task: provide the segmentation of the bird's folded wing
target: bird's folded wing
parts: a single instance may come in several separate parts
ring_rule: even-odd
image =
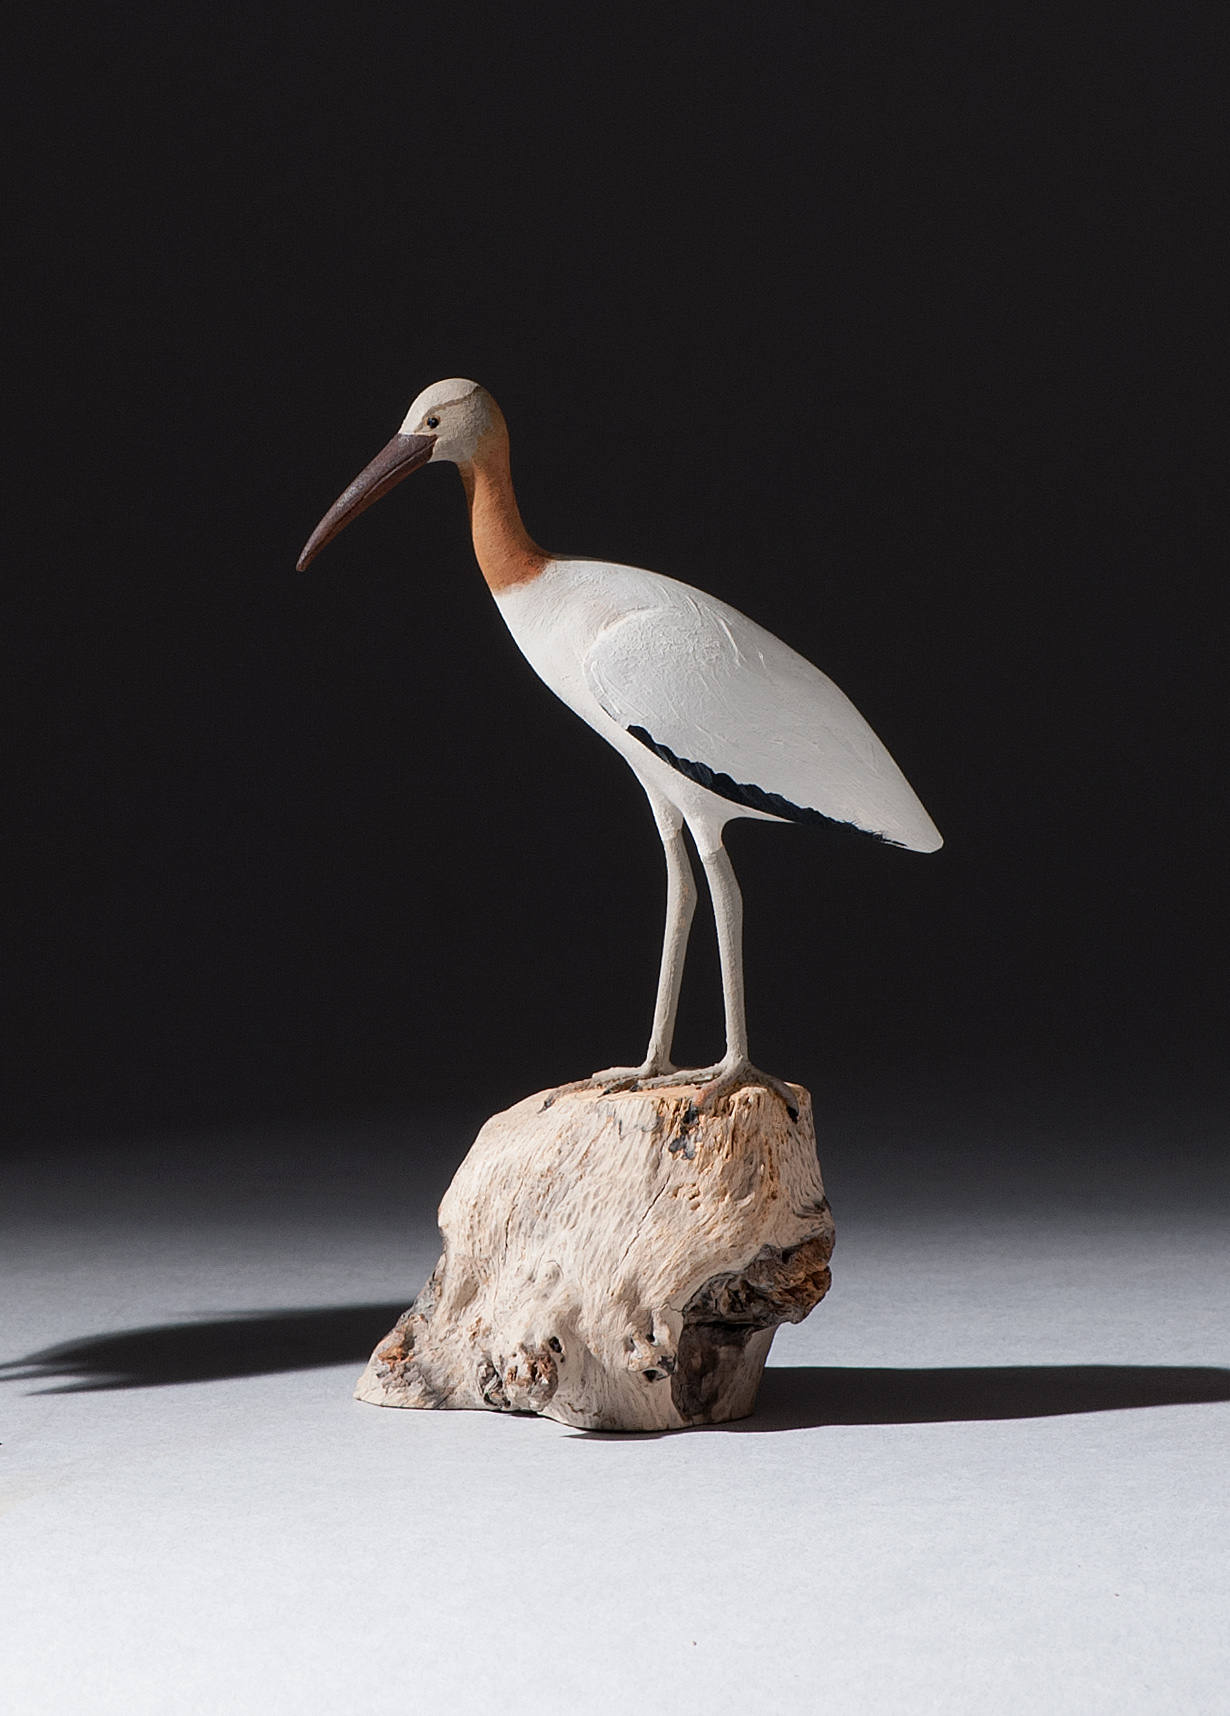
[[[935,850],[942,838],[893,759],[847,697],[823,673],[768,632],[731,608],[701,599],[699,593],[674,605],[636,611],[603,630],[584,659],[587,684],[606,713],[671,763],[725,798],[792,819],[811,820],[814,815],[853,825],[895,843],[920,850]]]

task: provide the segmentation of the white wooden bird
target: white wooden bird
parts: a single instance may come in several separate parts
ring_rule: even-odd
[[[742,964],[742,900],[721,833],[733,818],[848,824],[898,846],[928,853],[941,847],[941,835],[883,744],[839,688],[813,665],[743,614],[703,592],[661,574],[601,561],[551,555],[532,542],[522,522],[511,483],[507,427],[493,396],[473,381],[452,378],[421,392],[394,438],[345,490],[314,531],[298,563],[302,570],[347,523],[413,471],[431,462],[458,465],[468,498],[475,556],[514,639],[542,680],[625,758],[647,793],[664,846],[667,868],[666,928],[651,1038],[641,1065],[608,1069],[587,1082],[614,1089],[678,1083],[704,1084],[703,1103],[748,1082],[775,1088],[793,1110],[790,1087],[752,1067],[748,1054]],[[725,1007],[726,1054],[713,1066],[680,1073],[670,1059],[686,946],[697,895],[682,831],[686,822],[705,870],[716,919]]]

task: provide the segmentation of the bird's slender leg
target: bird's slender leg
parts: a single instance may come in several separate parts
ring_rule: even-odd
[[[687,946],[697,900],[697,891],[682,831],[682,820],[674,808],[657,803],[653,808],[663,844],[667,868],[666,917],[662,955],[650,1042],[646,1056],[644,1076],[672,1070],[670,1058],[673,1042]]]
[[[742,898],[731,860],[718,831],[692,830],[706,874],[713,905],[723,987],[727,1052],[721,1061],[710,1067],[687,1073],[686,1078],[708,1085],[697,1106],[706,1106],[734,1090],[748,1084],[763,1085],[781,1095],[792,1117],[797,1117],[797,1097],[786,1083],[755,1068],[749,1060],[742,953]],[[662,1085],[664,1078],[653,1081]],[[674,1082],[682,1082],[676,1074]]]
[[[726,1053],[722,1066],[748,1063],[748,1052],[742,942],[742,897],[730,856],[718,837],[713,851],[701,853],[713,904],[722,979],[726,1037]]]
[[[666,918],[660,970],[651,1035],[645,1058],[640,1067],[616,1067],[594,1074],[592,1082],[609,1088],[618,1085],[630,1086],[639,1081],[672,1072],[671,1053],[688,939],[697,900],[697,891],[682,832],[682,817],[674,807],[659,799],[650,800],[664,849],[667,871]]]

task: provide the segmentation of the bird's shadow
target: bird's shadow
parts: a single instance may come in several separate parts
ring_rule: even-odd
[[[1196,1366],[1088,1364],[950,1368],[771,1367],[765,1371],[754,1416],[708,1430],[755,1433],[844,1425],[882,1425],[1007,1420],[1230,1400],[1230,1368]],[[51,1382],[70,1378],[39,1393],[76,1393],[168,1386],[363,1363],[405,1309],[403,1301],[258,1312],[95,1335],[62,1343],[0,1367],[0,1380]]]

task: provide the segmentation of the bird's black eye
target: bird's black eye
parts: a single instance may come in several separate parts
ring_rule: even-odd
[[[426,419],[426,426],[430,429],[436,429],[439,425],[440,420],[438,416],[433,415]]]

